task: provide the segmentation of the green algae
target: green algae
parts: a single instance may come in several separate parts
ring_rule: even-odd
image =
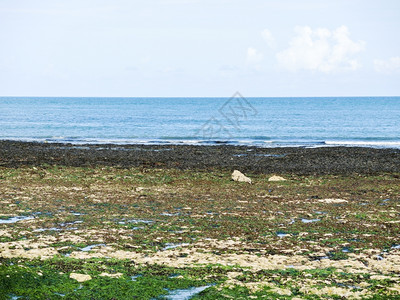
[[[195,250],[201,253],[211,253],[215,255],[246,254],[261,257],[269,255],[287,255],[285,251],[293,251],[311,260],[318,259],[322,248],[328,260],[346,261],[350,254],[359,254],[370,248],[385,253],[394,245],[400,244],[400,227],[397,223],[400,219],[400,182],[397,174],[383,174],[370,176],[346,175],[297,176],[289,174],[280,174],[288,180],[283,182],[268,182],[268,174],[249,175],[254,180],[252,185],[231,182],[229,173],[213,170],[209,172],[160,169],[74,168],[70,167],[42,166],[43,167],[12,169],[0,168],[0,215],[6,219],[11,215],[31,215],[35,218],[28,223],[2,224],[0,228],[9,234],[0,237],[0,243],[11,243],[7,249],[18,250],[20,246],[12,242],[49,240],[48,245],[64,255],[93,244],[107,244],[115,249],[136,253],[156,254],[170,244],[188,244],[188,249],[208,240],[227,241],[235,239],[241,242],[238,247],[221,246],[211,243]],[[308,299],[324,298],[314,293],[301,291],[301,284],[317,290],[326,287],[344,288],[355,292],[366,290],[371,298],[396,299],[399,273],[386,274],[387,279],[371,279],[371,275],[338,271],[332,269],[296,270],[289,266],[283,270],[249,270],[236,266],[192,266],[185,268],[140,264],[130,261],[111,259],[74,259],[62,256],[40,260],[2,258],[0,268],[1,297],[20,296],[31,299],[143,299],[162,298],[173,290],[215,284],[192,299],[245,299],[249,298],[286,299],[297,297]],[[80,284],[68,276],[72,272],[92,275],[92,280]],[[80,237],[80,241],[66,240],[61,238],[72,226],[78,228],[70,231]],[[318,201],[327,198],[347,199],[347,203],[329,204]],[[123,273],[120,278],[99,276],[103,271],[110,274]],[[35,232],[37,228],[57,228],[61,231]],[[234,282],[229,284],[228,272],[238,272]],[[286,291],[290,291],[290,295],[280,294],[268,284]],[[304,218],[321,220],[307,225],[300,220]],[[152,221],[152,223],[128,223],[131,219]],[[260,287],[255,290],[246,284],[260,283]],[[177,253],[177,257],[188,257],[184,250]],[[276,232],[284,232],[288,236],[278,237]],[[133,282],[131,276],[142,275]],[[27,252],[31,247],[22,245]],[[351,251],[342,252],[344,246]],[[333,294],[330,299],[341,297]],[[311,284],[305,279],[313,279]]]
[[[177,269],[159,266],[143,267],[138,267],[131,261],[90,259],[83,263],[79,260],[64,258],[56,258],[43,261],[39,260],[1,259],[0,270],[0,287],[1,285],[0,299],[6,299],[11,295],[16,295],[26,299],[149,299],[169,294],[169,290],[190,288],[216,282],[218,275],[205,281],[194,277],[194,270]],[[69,277],[70,272],[90,275],[92,279],[81,283]],[[114,278],[100,275],[105,272],[112,275],[120,272],[123,274],[118,278]],[[138,274],[142,275],[133,281],[131,277]],[[171,277],[178,272],[179,278]],[[221,274],[217,270],[215,274]]]
[[[305,270],[301,271],[291,268],[280,270],[264,270],[254,271],[236,266],[229,267],[218,265],[184,268],[175,268],[157,265],[137,265],[134,261],[128,260],[106,259],[90,259],[83,261],[70,258],[56,257],[51,259],[43,260],[36,259],[32,260],[16,258],[10,259],[0,259],[0,299],[9,299],[13,294],[24,299],[163,299],[173,290],[212,285],[192,299],[247,299],[245,297],[275,299],[290,299],[301,296],[305,299],[325,299],[326,297],[305,292],[301,290],[302,282],[311,277],[314,283],[311,287],[316,289],[329,286],[334,287],[346,286],[357,292],[362,284],[371,293],[369,298],[375,295],[375,299],[386,296],[381,299],[397,299],[398,295],[389,293],[386,289],[398,281],[398,277],[386,277],[382,279],[374,279],[370,274],[360,273],[354,274],[341,271],[334,268]],[[78,282],[68,276],[73,272],[90,275],[92,279],[84,282]],[[226,285],[230,272],[236,272],[236,285]],[[263,282],[258,289],[253,289],[245,284]],[[115,278],[101,275],[105,273],[111,275],[120,274]],[[331,295],[328,299],[340,299],[339,296]],[[287,295],[278,292],[286,291]]]

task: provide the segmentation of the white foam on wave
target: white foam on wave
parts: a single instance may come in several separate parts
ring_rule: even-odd
[[[327,145],[331,145],[350,146],[366,146],[385,147],[400,147],[400,141],[325,141],[326,146]]]
[[[64,143],[76,145],[91,144],[104,144],[127,145],[131,144],[150,145],[204,145],[213,146],[222,144],[244,146],[253,146],[265,148],[276,147],[280,148],[291,147],[320,148],[318,147],[333,147],[335,146],[385,148],[400,148],[400,141],[388,141],[366,140],[328,140],[324,141],[306,140],[269,140],[239,139],[224,140],[214,139],[187,139],[183,138],[179,139],[145,138],[87,138],[69,137],[56,136],[52,137],[40,137],[28,138],[24,137],[14,138],[0,138],[0,140],[6,140],[26,142],[57,143]]]

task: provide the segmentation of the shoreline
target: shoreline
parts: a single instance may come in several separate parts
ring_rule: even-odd
[[[262,148],[254,146],[216,145],[154,145],[132,144],[127,145],[111,144],[86,144],[78,145],[63,143],[51,143],[8,141],[0,141],[0,167],[16,168],[26,166],[58,165],[62,166],[83,167],[108,166],[122,168],[129,168],[133,167],[202,170],[231,170],[238,169],[244,172],[257,174],[288,173],[300,175],[338,174],[355,174],[400,173],[400,149],[392,148],[381,149],[365,147],[320,147],[316,148],[290,147]]]

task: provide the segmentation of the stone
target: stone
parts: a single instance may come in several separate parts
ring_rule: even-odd
[[[111,274],[104,272],[98,275],[100,276],[107,277],[118,278],[124,275],[121,273],[117,273]]]
[[[78,281],[78,282],[82,282],[87,281],[92,279],[93,278],[89,275],[76,273],[71,273],[69,277]]]
[[[232,172],[232,180],[240,182],[246,182],[251,184],[252,182],[252,180],[248,177],[244,175],[244,174],[237,170],[234,170],[233,174]]]
[[[328,203],[346,203],[349,201],[342,199],[334,199],[328,198],[326,199],[322,199],[318,200],[319,202]]]
[[[275,175],[271,177],[267,180],[270,181],[286,181],[286,179],[280,176],[277,176]]]

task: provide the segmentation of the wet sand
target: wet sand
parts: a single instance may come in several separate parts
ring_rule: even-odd
[[[400,149],[379,149],[359,147],[331,147],[309,148],[290,147],[278,148],[262,148],[242,146],[220,145],[209,146],[189,145],[115,145],[111,144],[103,145],[82,145],[4,141],[0,141],[0,166],[6,167],[37,166],[46,164],[51,165],[82,167],[109,166],[125,168],[136,167],[189,169],[197,170],[218,169],[229,171],[235,169],[256,174],[265,173],[287,173],[300,175],[325,174],[363,174],[396,173],[400,172]]]

